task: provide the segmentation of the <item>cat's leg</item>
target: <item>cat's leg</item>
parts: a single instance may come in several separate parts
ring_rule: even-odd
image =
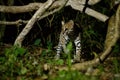
[[[59,43],[56,49],[56,53],[57,53],[55,56],[56,61],[57,60],[60,59],[60,54],[62,51],[62,45]]]
[[[80,33],[78,36],[74,41],[76,49],[74,56],[74,61],[76,62],[80,62],[81,60],[81,40]]]

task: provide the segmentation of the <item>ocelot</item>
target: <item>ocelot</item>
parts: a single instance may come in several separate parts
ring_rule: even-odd
[[[62,29],[60,34],[59,41],[58,45],[56,49],[57,53],[55,57],[55,59],[60,59],[60,55],[62,51],[65,52],[66,48],[67,45],[70,41],[74,43],[75,47],[75,52],[74,50],[75,54],[74,52],[74,57],[73,61],[76,62],[80,62],[81,58],[81,34],[80,36],[81,32],[80,34],[80,29],[74,25],[74,24],[73,20],[70,20],[66,23],[62,22]]]

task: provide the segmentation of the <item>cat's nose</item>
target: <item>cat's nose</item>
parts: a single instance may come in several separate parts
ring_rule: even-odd
[[[69,30],[71,32],[74,30]]]

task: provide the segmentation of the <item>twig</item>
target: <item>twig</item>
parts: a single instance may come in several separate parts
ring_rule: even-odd
[[[29,21],[27,20],[20,20],[22,19],[15,21],[0,21],[0,24],[7,25],[20,25],[25,24]]]
[[[56,7],[52,8],[50,7],[51,9],[54,9],[54,10],[50,11],[49,10],[44,13],[44,15],[42,15],[39,19],[40,20],[48,16],[55,13],[55,12],[57,12],[60,10],[65,6],[69,0],[64,0],[64,2],[60,5]],[[55,9],[54,8],[55,8]]]
[[[0,12],[7,13],[15,13],[13,14],[17,13],[20,13],[29,12],[39,9],[40,6],[44,6],[43,5],[42,3],[30,3],[30,4],[22,6],[6,6],[0,5]]]

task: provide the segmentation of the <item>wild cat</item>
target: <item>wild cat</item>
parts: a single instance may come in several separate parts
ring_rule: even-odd
[[[67,45],[70,41],[74,43],[75,47],[75,52],[73,61],[76,62],[80,62],[81,58],[81,37],[80,32],[78,28],[79,27],[75,27],[74,24],[73,20],[70,20],[66,23],[65,24],[62,20],[62,29],[60,34],[59,41],[58,45],[56,49],[57,55],[56,53],[55,59],[60,59],[60,55],[62,51],[65,52]]]

